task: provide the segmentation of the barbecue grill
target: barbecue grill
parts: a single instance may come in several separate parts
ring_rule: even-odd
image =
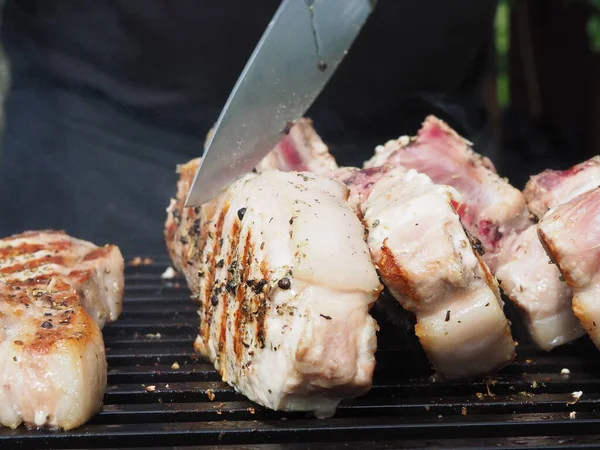
[[[127,265],[124,313],[118,321],[105,327],[104,332],[109,368],[107,389],[102,410],[86,425],[68,432],[35,431],[24,428],[0,430],[0,450],[21,446],[29,448],[118,448],[212,446],[263,450],[313,448],[343,449],[350,448],[373,449],[435,446],[449,448],[545,447],[550,448],[580,448],[600,444],[600,414],[595,413],[600,401],[599,357],[597,351],[586,337],[547,354],[536,351],[526,339],[516,317],[510,317],[516,325],[515,336],[520,341],[517,360],[493,378],[440,384],[431,378],[432,372],[416,340],[410,340],[380,314],[374,314],[381,326],[376,372],[372,390],[364,397],[341,404],[334,418],[323,420],[313,419],[302,413],[286,413],[270,411],[250,402],[223,382],[211,364],[195,355],[192,348],[198,322],[196,307],[182,278],[163,280],[161,275],[171,262],[165,257],[154,259],[151,265]],[[574,391],[583,391],[578,401]]]

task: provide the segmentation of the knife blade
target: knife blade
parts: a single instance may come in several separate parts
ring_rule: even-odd
[[[275,147],[289,123],[302,117],[320,93],[348,51],[375,6],[376,0],[284,0],[273,17],[236,83],[214,128],[186,201],[185,207],[198,206],[208,201],[241,176],[247,173]]]

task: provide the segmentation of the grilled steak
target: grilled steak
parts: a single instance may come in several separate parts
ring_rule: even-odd
[[[435,185],[426,175],[402,168],[383,167],[362,170],[342,169],[332,175],[351,187],[351,198],[368,230],[368,245],[383,282],[403,307],[415,313],[417,320],[415,331],[429,359],[440,378],[448,380],[485,374],[508,364],[515,357],[515,344],[511,335],[509,324],[504,314],[497,284],[470,239],[451,203],[461,201],[460,196],[453,188],[443,185]]]
[[[99,247],[57,231],[40,231],[20,234],[0,240],[0,351],[2,363],[0,367],[0,423],[13,428],[24,422],[27,426],[69,429],[82,425],[100,408],[106,385],[106,361],[101,329],[106,320],[116,320],[122,309],[124,263],[118,248],[113,246]]]
[[[308,173],[284,172],[272,170],[243,177],[217,198],[199,208],[184,208],[183,204],[198,164],[198,159],[180,167],[177,197],[170,202],[165,230],[165,238],[174,264],[185,276],[199,308],[200,327],[194,348],[213,363],[224,380],[250,399],[271,409],[311,411],[319,417],[332,416],[340,399],[362,395],[370,389],[375,362],[376,324],[368,312],[381,289],[364,237],[364,229],[346,202],[348,190],[337,182]]]
[[[595,157],[574,166],[566,170],[551,170],[549,169],[531,177],[524,190],[524,194],[528,203],[529,210],[539,219],[543,218],[548,210],[556,206],[560,203],[567,201],[573,198],[578,194],[597,187],[600,182],[600,155]]]
[[[566,281],[573,290],[573,310],[594,343],[600,350],[600,204],[600,187],[588,191],[550,210],[539,223],[538,229],[539,235],[549,255],[558,266]]]

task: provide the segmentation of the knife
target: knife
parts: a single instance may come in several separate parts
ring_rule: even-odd
[[[278,143],[287,124],[302,117],[322,90],[347,52],[375,6],[376,0],[284,0],[276,12],[247,63],[231,93],[207,143],[206,149],[186,201],[185,207],[199,206],[215,197],[232,182],[253,169]]]

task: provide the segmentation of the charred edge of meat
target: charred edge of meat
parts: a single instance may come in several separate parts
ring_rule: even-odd
[[[462,221],[462,220],[459,219],[462,227],[473,248],[477,253],[480,256],[484,256],[485,252],[485,248],[483,246],[481,242],[477,237],[473,236],[465,226]]]
[[[208,343],[210,338],[212,328],[214,323],[211,306],[212,302],[213,290],[217,282],[214,277],[214,271],[209,271],[206,280],[206,289],[205,294],[206,302],[204,307],[205,317],[202,323],[202,328],[203,332],[202,337],[205,343]],[[213,243],[212,248],[208,250],[207,261],[207,267],[212,267],[216,265],[215,259],[221,254],[221,249],[218,239],[213,239]],[[229,209],[229,205],[225,203],[215,223],[215,232],[217,236],[222,235],[225,217]],[[209,237],[211,234],[209,231]]]
[[[538,237],[546,253],[550,260],[558,269],[560,273],[560,278],[559,278],[562,282],[566,282],[569,286],[573,286],[573,280],[564,272],[562,267],[560,263],[556,258],[556,250],[541,228],[538,227]]]
[[[236,301],[238,306],[234,316],[234,325],[232,330],[234,354],[237,360],[240,361],[242,354],[242,346],[243,336],[245,333],[247,323],[250,319],[248,316],[248,304],[249,300],[248,289],[252,287],[247,282],[244,284],[240,284],[237,290]],[[250,252],[251,242],[251,233],[249,229],[242,248],[241,260],[245,262]],[[242,264],[243,271],[240,275],[240,279],[248,280],[250,273],[250,264]]]
[[[410,281],[410,276],[404,271],[402,267],[397,264],[393,255],[386,243],[387,238],[383,243],[380,261],[376,269],[379,275],[385,279],[387,285],[392,285],[396,289],[415,301],[419,301],[419,298],[414,287]]]

